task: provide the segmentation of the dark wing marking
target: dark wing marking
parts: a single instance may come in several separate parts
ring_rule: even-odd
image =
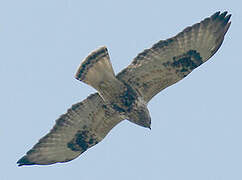
[[[92,95],[91,95],[85,100],[72,106],[67,113],[63,115],[58,119],[57,118],[56,123],[52,130],[37,143],[31,150],[27,152],[25,156],[21,158],[18,162],[19,166],[26,165],[32,165],[36,164],[41,165],[46,165],[55,163],[60,162],[66,162],[71,160],[77,157],[82,153],[102,140],[112,128],[123,119],[113,110],[109,108],[104,103],[101,97],[97,93]]]
[[[117,75],[118,79],[128,84],[139,92],[143,97],[147,103],[149,100],[163,89],[173,84],[187,76],[191,71],[206,61],[218,50],[222,43],[225,35],[230,25],[229,18],[230,20],[231,15],[227,15],[227,12],[222,13],[218,12],[213,15],[194,25],[183,30],[182,32],[171,38],[154,44],[152,48],[145,50],[136,57],[131,64]]]

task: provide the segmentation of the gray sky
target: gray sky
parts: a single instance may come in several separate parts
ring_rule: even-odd
[[[220,0],[184,1],[157,1],[153,0],[145,1],[136,0],[108,1],[104,0],[100,1],[44,0],[39,1],[25,0],[0,1],[0,75],[1,89],[0,98],[1,120],[0,133],[1,147],[0,180],[27,179],[41,180],[54,178],[59,180],[66,179],[95,180],[99,179],[112,180],[134,179],[143,180],[151,179],[180,180],[242,180],[242,155],[241,132],[242,122],[241,108],[242,96],[241,73],[242,61],[240,55],[241,50],[242,14],[241,9],[242,5],[236,0],[224,1]],[[117,73],[129,64],[136,55],[144,49],[150,47],[159,40],[168,38],[178,33],[186,27],[198,22],[219,10],[232,12],[232,24],[220,49],[209,61],[192,72],[188,77],[158,94],[148,105],[152,119],[152,131],[145,129],[125,121],[116,126],[102,142],[87,151],[78,158],[68,163],[45,166],[17,167],[16,162],[22,156],[44,135],[50,130],[59,116],[64,113],[73,104],[84,99],[95,90],[74,79],[74,75],[82,59],[93,50],[102,45],[108,47],[114,69]]]

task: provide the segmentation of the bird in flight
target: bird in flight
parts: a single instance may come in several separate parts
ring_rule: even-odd
[[[229,28],[231,23],[229,21],[231,14],[216,12],[216,13],[200,22],[186,28],[181,32],[175,36],[166,40],[162,40],[142,52],[135,57],[131,64],[115,76],[106,47],[102,47],[94,51],[85,58],[81,64],[75,76],[75,78],[95,88],[98,92],[89,96],[83,101],[73,105],[65,114],[60,116],[56,121],[56,123],[49,133],[39,140],[40,141],[17,162],[19,166],[26,165],[47,165],[60,162],[61,163],[70,161],[74,159],[91,147],[95,145],[102,140],[115,125],[126,119],[136,124],[149,129],[151,125],[151,118],[146,104],[160,91],[184,78],[193,70],[205,62],[215,54],[223,42],[225,35]]]

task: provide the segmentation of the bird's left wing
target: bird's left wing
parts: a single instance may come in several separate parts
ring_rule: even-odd
[[[18,162],[19,166],[26,165],[46,165],[55,163],[60,162],[66,162],[71,160],[77,157],[89,148],[101,141],[114,126],[123,120],[116,112],[104,104],[104,102],[100,96],[97,93],[90,96],[82,102],[75,104],[69,109],[67,113],[63,115],[57,120],[55,125],[51,131],[41,139],[39,141],[31,150],[27,152],[25,156],[21,158]]]
[[[218,50],[222,43],[225,35],[230,25],[229,19],[231,15],[227,15],[227,12],[222,13],[218,12],[198,23],[187,28],[172,38],[159,42],[149,49],[145,50],[136,57],[131,64],[117,75],[118,79],[128,84],[139,92],[147,103],[149,100],[163,89],[173,84],[187,76],[191,71],[205,62]]]

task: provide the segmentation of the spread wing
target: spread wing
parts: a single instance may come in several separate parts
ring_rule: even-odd
[[[222,43],[225,35],[230,25],[229,19],[231,15],[227,15],[227,12],[222,13],[218,12],[198,23],[185,29],[180,33],[169,39],[160,41],[151,48],[145,50],[136,57],[129,66],[122,71],[117,76],[118,79],[128,84],[140,92],[146,102],[150,101],[149,100],[163,89],[173,84],[187,76],[191,71],[205,62],[218,50]]]
[[[71,160],[77,157],[89,148],[101,141],[114,126],[123,120],[117,113],[107,107],[104,103],[101,97],[97,93],[92,95],[83,101],[74,105],[69,109],[67,113],[63,115],[57,120],[55,125],[51,131],[41,139],[39,141],[31,150],[27,152],[25,156],[21,158],[18,162],[19,166],[24,165],[30,165],[39,164],[43,165],[52,164],[58,162],[66,162]]]

